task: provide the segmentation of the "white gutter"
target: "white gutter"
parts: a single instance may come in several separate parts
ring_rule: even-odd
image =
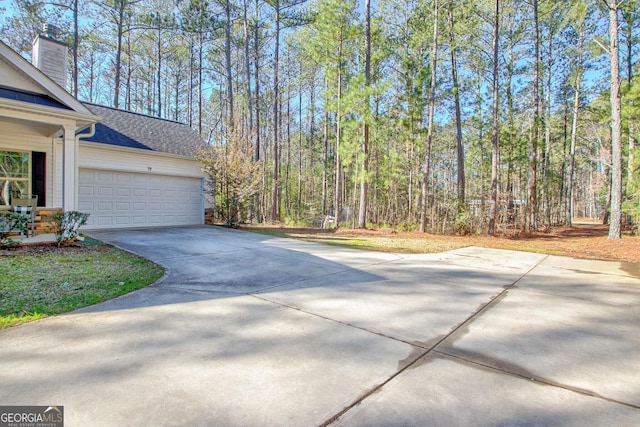
[[[85,133],[79,133],[75,135],[77,141],[79,142],[80,138],[90,138],[94,136],[95,134],[96,128],[95,123],[91,123],[89,128],[89,132]]]

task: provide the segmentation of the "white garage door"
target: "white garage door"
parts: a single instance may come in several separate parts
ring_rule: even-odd
[[[204,219],[204,211],[202,191],[202,179],[159,175],[88,169],[79,169],[78,210],[90,214],[86,228],[90,229],[187,225],[202,224]]]

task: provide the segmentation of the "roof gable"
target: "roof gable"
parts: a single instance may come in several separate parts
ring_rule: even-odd
[[[44,94],[45,92],[42,87],[38,85],[32,80],[28,78],[11,64],[7,58],[0,56],[0,80],[4,86],[14,88],[17,90],[34,93]]]
[[[85,104],[94,114],[103,118],[97,123],[94,136],[82,140],[121,147],[139,149],[190,157],[195,155],[199,148],[204,147],[204,142],[195,131],[185,124],[169,120],[93,104]]]
[[[66,109],[82,114],[90,115],[91,113],[84,105],[64,89],[33,65],[0,40],[0,76],[4,86],[22,92],[46,96],[57,102],[59,106],[63,106]],[[19,101],[30,102],[29,100],[18,99]],[[58,106],[48,105],[54,108],[59,108]]]

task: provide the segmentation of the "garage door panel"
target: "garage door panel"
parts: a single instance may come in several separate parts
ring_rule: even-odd
[[[97,182],[102,183],[113,183],[114,179],[114,173],[112,172],[108,172],[100,171],[96,174],[96,178]]]
[[[116,219],[115,223],[119,226],[123,226],[128,225],[131,223],[131,218],[128,216],[116,216],[115,219]]]
[[[102,226],[109,226],[113,225],[113,218],[109,216],[104,216],[98,215],[97,220],[97,225]]]
[[[133,224],[137,226],[141,226],[146,223],[146,216],[135,216],[135,214],[132,218],[132,224]]]
[[[95,187],[91,186],[80,185],[78,189],[79,196],[92,196],[94,193],[94,188]]]
[[[130,197],[131,195],[131,190],[130,188],[120,187],[117,190],[116,195],[119,197]]]
[[[203,224],[203,205],[201,193],[201,179],[135,173],[80,169],[79,178],[79,197],[78,204],[79,210],[90,214],[86,228],[135,227]]]

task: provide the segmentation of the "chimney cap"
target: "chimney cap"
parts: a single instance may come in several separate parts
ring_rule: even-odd
[[[54,39],[58,39],[60,37],[61,33],[60,29],[56,26],[52,24],[48,23],[44,23],[43,26],[43,31],[44,35]]]

